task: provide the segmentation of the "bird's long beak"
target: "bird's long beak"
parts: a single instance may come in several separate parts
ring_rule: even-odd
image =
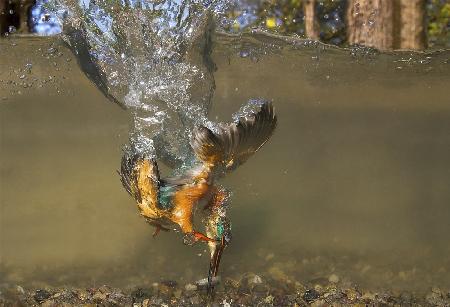
[[[216,243],[214,251],[211,256],[209,272],[208,273],[208,283],[207,290],[209,294],[211,294],[213,290],[214,286],[212,282],[214,277],[216,277],[218,272],[219,266],[223,251],[226,247],[226,243],[224,237],[222,237],[221,241],[217,243]]]

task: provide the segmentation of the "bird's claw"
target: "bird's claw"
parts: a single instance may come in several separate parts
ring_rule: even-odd
[[[216,240],[208,237],[205,235],[199,232],[193,231],[194,232],[187,233],[184,235],[183,240],[184,244],[188,245],[192,245],[199,241],[206,242],[216,242]]]
[[[152,235],[154,239],[155,237],[156,239],[156,237],[159,233],[161,229],[160,227],[155,227],[155,229]]]

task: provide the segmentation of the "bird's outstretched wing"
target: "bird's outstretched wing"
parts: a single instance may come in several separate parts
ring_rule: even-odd
[[[122,184],[127,191],[137,202],[143,216],[152,219],[158,219],[161,215],[157,206],[160,186],[160,180],[158,168],[155,160],[138,154],[133,154],[130,150],[126,150],[122,158],[120,174]]]
[[[227,171],[232,170],[242,164],[265,144],[272,134],[277,124],[277,120],[272,103],[268,102],[264,102],[260,106],[259,110],[248,115],[240,118],[234,123],[222,125],[214,132],[204,126],[200,126],[194,131],[191,145],[195,153],[200,160],[212,167],[217,166],[222,167]]]

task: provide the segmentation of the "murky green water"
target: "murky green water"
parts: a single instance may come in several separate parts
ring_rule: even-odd
[[[234,192],[231,213],[234,238],[223,259],[221,275],[233,277],[249,271],[265,274],[286,274],[288,278],[315,283],[336,273],[342,282],[349,282],[373,289],[385,288],[423,291],[432,286],[450,287],[450,247],[447,240],[450,229],[450,103],[448,86],[450,82],[449,52],[430,54],[378,54],[365,50],[342,50],[320,46],[308,46],[259,35],[239,39],[220,36],[212,56],[218,68],[215,74],[217,88],[210,117],[225,120],[244,102],[256,96],[274,100],[280,123],[275,134],[262,151],[223,181]],[[61,46],[49,51],[51,39],[25,39],[0,40],[1,192],[1,219],[0,230],[1,282],[35,285],[89,285],[107,283],[120,286],[143,285],[163,279],[190,281],[205,277],[209,256],[204,246],[186,247],[177,233],[163,233],[156,239],[152,238],[152,229],[139,216],[133,201],[122,188],[117,173],[121,155],[121,145],[127,141],[131,115],[103,97],[80,71],[72,54]]]

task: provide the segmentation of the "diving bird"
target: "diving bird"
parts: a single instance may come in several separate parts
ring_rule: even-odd
[[[200,241],[208,244],[210,252],[210,263],[208,277],[208,289],[212,289],[212,278],[217,276],[220,260],[224,249],[231,241],[231,227],[227,215],[229,192],[216,183],[219,179],[242,164],[265,144],[275,130],[277,120],[272,103],[266,101],[258,103],[255,110],[237,118],[235,122],[218,125],[214,128],[210,129],[202,125],[197,126],[192,133],[191,145],[194,155],[191,163],[182,170],[178,170],[176,175],[165,178],[161,178],[155,158],[147,154],[135,151],[130,148],[126,149],[122,158],[120,174],[122,184],[127,191],[136,201],[141,215],[152,225],[156,227],[154,236],[161,230],[167,231],[177,226],[184,235],[184,242],[190,245]],[[205,234],[194,229],[193,217],[198,207],[205,215]]]

